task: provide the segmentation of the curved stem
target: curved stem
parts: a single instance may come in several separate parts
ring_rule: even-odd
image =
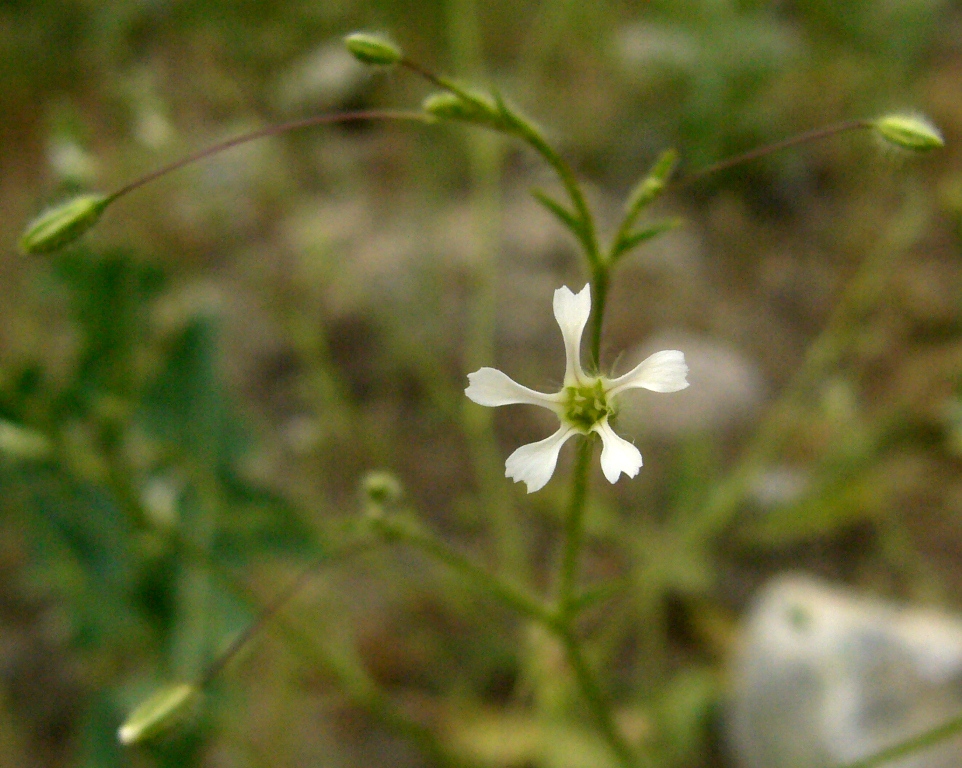
[[[510,128],[501,128],[504,132],[522,139],[542,157],[557,174],[567,193],[581,223],[582,227],[579,239],[583,246],[590,265],[594,271],[602,266],[602,259],[593,216],[575,175],[570,166],[558,152],[550,145],[533,125],[513,112],[509,112]],[[398,63],[437,87],[454,94],[469,102],[477,99],[455,82],[431,72],[414,61],[404,58]]]
[[[450,568],[464,578],[465,582],[474,586],[487,594],[493,599],[553,631],[557,631],[557,622],[553,614],[541,601],[510,581],[498,578],[449,545],[412,519],[394,514],[371,518],[372,527],[388,541],[399,541],[411,546]]]
[[[877,752],[870,756],[847,764],[842,768],[876,768],[904,757],[913,756],[950,738],[962,732],[962,716],[958,716],[918,735]]]
[[[334,555],[326,554],[318,558],[310,564],[258,614],[253,622],[236,637],[231,643],[208,667],[198,682],[200,688],[206,687],[219,674],[244,646],[265,628],[289,602],[304,589],[318,573],[322,566],[329,564],[334,560],[342,562],[370,548],[373,542],[368,538],[362,538],[348,544]]]
[[[851,120],[827,127],[816,129],[770,144],[757,148],[737,156],[720,161],[679,178],[673,182],[669,182],[670,186],[675,188],[684,187],[711,174],[726,170],[737,165],[757,159],[787,148],[828,138],[844,132],[861,129],[870,129],[874,126],[870,120]]]
[[[264,610],[271,615],[255,623],[255,631],[270,625],[276,628],[288,644],[336,680],[337,685],[347,698],[393,733],[417,746],[434,764],[443,768],[473,768],[472,762],[462,759],[436,735],[433,729],[412,718],[385,693],[360,664],[333,652],[318,642],[317,633],[308,634],[296,623],[279,614],[282,607],[306,584],[316,567],[316,562]],[[210,560],[205,554],[186,541],[188,552],[207,568],[240,600],[255,608],[260,602],[250,588],[237,579],[225,569]],[[361,539],[348,546],[337,555],[349,556],[358,553],[369,543]],[[249,630],[234,642],[225,654],[229,659],[254,633]],[[206,683],[212,675],[209,669],[202,682]]]
[[[318,115],[269,127],[231,139],[195,152],[135,180],[108,195],[106,202],[110,203],[136,189],[180,168],[218,153],[255,140],[316,126],[351,122],[377,120],[408,120],[420,122],[430,122],[430,118],[420,112],[385,110],[368,110],[345,113]]]
[[[580,239],[590,266],[594,272],[603,268],[601,253],[598,243],[594,219],[574,172],[561,155],[555,151],[535,129],[524,120],[516,120],[519,135],[554,169],[565,188],[582,224],[582,233]]]

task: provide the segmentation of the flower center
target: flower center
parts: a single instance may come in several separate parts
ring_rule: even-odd
[[[597,424],[605,418],[614,415],[614,409],[608,404],[602,381],[598,379],[592,384],[581,386],[569,386],[564,389],[566,397],[563,414],[565,422],[586,434]]]

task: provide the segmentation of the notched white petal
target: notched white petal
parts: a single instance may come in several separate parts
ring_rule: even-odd
[[[624,390],[634,388],[642,388],[661,393],[676,392],[689,386],[687,380],[688,368],[682,352],[677,350],[666,350],[655,353],[647,358],[629,372],[609,382],[608,391],[609,396],[613,396]]]
[[[577,433],[573,428],[563,425],[559,430],[546,439],[519,447],[507,458],[505,476],[517,482],[525,482],[528,493],[532,493],[544,487],[552,476],[556,466],[561,447],[571,436]]]
[[[565,385],[584,380],[584,374],[580,362],[580,349],[583,332],[590,315],[591,307],[590,284],[586,284],[578,294],[574,294],[566,285],[555,291],[553,303],[555,317],[561,330],[564,341],[566,354],[566,366]]]
[[[466,396],[479,405],[493,407],[514,404],[527,404],[536,405],[557,411],[560,394],[546,394],[532,390],[517,383],[501,371],[490,367],[485,367],[468,375],[469,385],[465,391]]]
[[[642,465],[642,456],[636,447],[631,443],[618,436],[606,420],[593,427],[595,431],[601,436],[603,445],[601,457],[601,466],[606,479],[613,484],[619,479],[621,472],[632,478],[637,475]]]

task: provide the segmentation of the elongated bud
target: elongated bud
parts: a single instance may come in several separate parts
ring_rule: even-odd
[[[52,252],[76,240],[96,224],[110,200],[106,195],[90,193],[77,196],[47,211],[39,216],[28,226],[19,243],[21,250],[28,254],[42,254]]]
[[[902,149],[917,152],[926,152],[944,147],[944,140],[938,128],[924,117],[905,114],[894,114],[885,116],[872,122],[872,126],[877,134],[885,141]]]
[[[663,152],[652,167],[647,176],[640,181],[633,191],[629,198],[626,206],[629,216],[635,216],[643,208],[651,203],[662,193],[677,162],[677,154],[675,150],[670,149]]]
[[[127,746],[138,744],[155,736],[182,721],[190,712],[200,695],[199,689],[190,684],[183,683],[166,686],[157,691],[135,708],[118,730],[118,738],[121,743]]]
[[[486,97],[478,94],[465,94],[464,96],[448,92],[440,92],[428,96],[421,105],[423,109],[436,118],[466,122],[499,130],[505,130],[509,128],[502,113],[494,102]]]
[[[359,32],[350,34],[343,39],[348,50],[356,59],[365,64],[377,66],[393,66],[402,60],[402,52],[395,45],[382,36]]]

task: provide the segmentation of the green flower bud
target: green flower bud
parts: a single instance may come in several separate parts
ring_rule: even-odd
[[[422,104],[422,108],[428,113],[437,118],[471,123],[499,130],[505,130],[509,128],[502,113],[494,102],[486,97],[476,94],[467,94],[463,96],[449,92],[440,92],[428,96]]]
[[[900,148],[915,152],[925,152],[944,147],[944,141],[941,133],[936,126],[923,117],[912,115],[895,114],[885,116],[874,121],[872,126],[878,135],[887,142]]]
[[[22,251],[28,254],[42,254],[52,252],[76,240],[96,224],[111,199],[102,194],[90,193],[80,195],[57,206],[40,215],[28,226],[19,243]]]
[[[372,505],[379,507],[399,501],[403,493],[403,488],[400,482],[392,473],[381,470],[368,472],[364,477],[361,484],[365,499]]]
[[[182,721],[190,712],[194,704],[199,700],[200,692],[195,686],[183,683],[166,686],[157,691],[135,708],[118,730],[118,738],[121,743],[127,746],[138,744],[155,736]]]
[[[402,60],[402,52],[392,43],[381,36],[358,32],[350,34],[344,38],[345,45],[350,53],[361,62],[365,64],[379,66],[394,66]]]
[[[634,217],[646,206],[656,199],[663,191],[677,163],[677,151],[669,149],[661,154],[647,176],[641,180],[630,195],[626,208],[630,216]]]

